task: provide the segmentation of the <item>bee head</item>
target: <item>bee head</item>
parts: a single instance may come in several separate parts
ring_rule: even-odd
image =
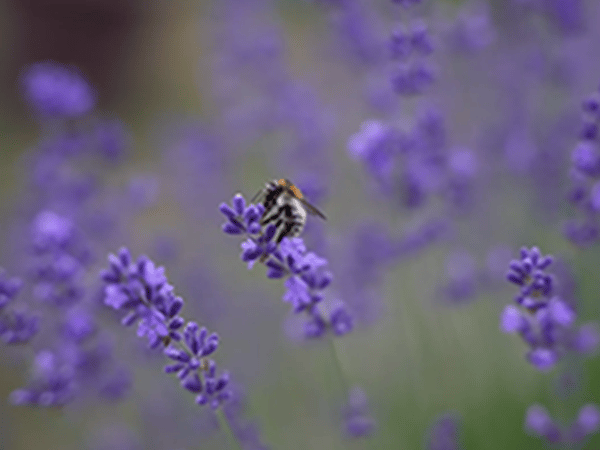
[[[303,195],[299,188],[293,184],[289,180],[285,179],[282,178],[277,181],[277,184],[285,188],[291,192],[293,196],[299,199],[303,199]]]

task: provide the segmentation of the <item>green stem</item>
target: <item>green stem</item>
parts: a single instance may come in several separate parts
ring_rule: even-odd
[[[220,428],[224,430],[228,436],[227,439],[229,441],[231,449],[243,450],[241,445],[234,434],[228,421],[223,412],[222,408],[220,408],[216,411],[216,415],[220,425]]]
[[[329,342],[331,357],[333,361],[339,382],[343,390],[344,396],[348,396],[349,392],[348,384],[341,366],[337,353],[334,340],[331,336]]]

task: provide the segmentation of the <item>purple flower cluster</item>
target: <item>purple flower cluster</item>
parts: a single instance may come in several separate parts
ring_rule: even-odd
[[[274,242],[275,226],[271,224],[263,228],[259,223],[265,208],[261,205],[247,204],[242,194],[236,194],[232,201],[232,207],[223,202],[218,208],[228,221],[222,226],[224,232],[231,235],[244,234],[248,237],[241,245],[242,250],[241,259],[248,264],[249,269],[258,261],[266,265],[268,278],[277,279],[285,278],[284,284],[287,289],[283,296],[283,300],[291,304],[294,313],[305,313],[307,317],[304,327],[304,335],[308,338],[322,337],[329,329],[338,337],[353,330],[353,318],[342,303],[335,306],[327,318],[318,306],[324,298],[323,292],[333,279],[331,273],[326,270],[327,260],[312,252],[308,252],[302,238],[284,238],[279,245]]]
[[[398,4],[404,7],[405,8],[409,8],[419,4],[422,3],[422,0],[391,0],[392,2],[393,3]]]
[[[93,292],[89,285],[89,268],[93,259],[90,245],[72,219],[50,210],[42,210],[32,220],[29,237],[31,256],[27,261],[29,267],[27,281],[31,286],[31,296],[45,307],[44,319],[47,331],[43,336],[43,348],[36,350],[30,379],[26,386],[12,392],[11,401],[16,404],[49,407],[61,406],[94,392],[106,399],[120,399],[130,387],[129,373],[116,361],[110,336],[101,330],[94,315]]]
[[[44,325],[33,342],[35,354],[29,379],[26,386],[12,392],[11,401],[16,404],[49,407],[61,406],[92,394],[110,400],[122,398],[130,386],[130,374],[115,357],[111,335],[103,329],[96,316],[97,307],[95,286],[90,275],[90,268],[95,259],[94,247],[108,235],[99,233],[97,216],[105,213],[90,214],[90,205],[99,199],[98,178],[81,157],[97,152],[113,159],[120,144],[109,138],[117,136],[114,125],[99,133],[105,122],[93,121],[91,132],[78,122],[67,127],[47,127],[48,135],[40,141],[28,160],[30,177],[25,210],[36,212],[25,218],[27,225],[22,226],[25,250],[16,260],[25,267],[25,284],[30,288],[28,298],[38,301],[45,310],[42,317]],[[48,62],[30,66],[23,77],[24,94],[34,110],[44,119],[56,118],[73,119],[88,113],[95,105],[95,95],[92,89],[76,71],[55,63]],[[15,318],[8,326],[23,327],[23,319]],[[29,327],[37,327],[37,323],[29,322]]]
[[[582,120],[578,143],[571,153],[571,159],[572,165],[570,173],[572,181],[572,186],[568,198],[581,214],[580,218],[569,221],[565,226],[564,233],[567,238],[574,243],[581,246],[587,246],[597,241],[600,231],[599,216],[600,204],[600,89],[586,98],[582,104]]]
[[[477,12],[462,12],[448,29],[444,39],[448,47],[453,51],[462,53],[473,54],[478,52],[486,48],[493,43],[496,38],[496,34],[488,9]]]
[[[367,396],[363,390],[358,387],[353,387],[348,394],[348,401],[343,410],[345,433],[352,438],[366,437],[372,435],[375,429],[375,422],[370,413]]]
[[[368,121],[363,123],[360,131],[353,135],[348,142],[348,152],[352,158],[361,162],[381,192],[403,207],[414,209],[422,207],[435,195],[440,196],[452,211],[464,211],[469,209],[472,203],[474,187],[478,170],[477,158],[470,149],[446,149],[446,134],[443,116],[437,110],[429,109],[419,116],[416,124],[408,133],[379,121]]]
[[[31,239],[33,244],[34,258],[30,272],[30,277],[33,284],[33,296],[38,301],[60,307],[72,305],[81,301],[85,293],[85,287],[83,283],[83,276],[91,260],[91,252],[86,242],[80,237],[80,231],[71,219],[50,210],[42,210],[34,219],[31,228]]]
[[[21,310],[13,308],[11,304],[20,291],[22,286],[22,282],[19,278],[13,277],[9,277],[4,269],[0,267],[0,338],[7,344],[15,344],[26,343],[37,333],[39,326],[39,316],[23,309]]]
[[[67,362],[60,361],[56,354],[49,350],[44,350],[37,353],[34,362],[33,367],[32,380],[27,388],[21,388],[16,390],[11,393],[10,398],[11,402],[16,405],[35,405],[47,407],[58,406],[62,406],[70,402],[74,399],[76,390],[75,379],[72,365]]]
[[[479,283],[479,274],[475,259],[471,254],[465,251],[456,251],[447,256],[445,265],[446,279],[441,284],[439,289],[442,301],[455,305],[464,304],[474,299],[478,293]]]
[[[577,313],[560,297],[555,294],[553,276],[546,271],[554,259],[550,256],[543,256],[537,247],[521,249],[520,260],[511,260],[507,280],[519,287],[519,292],[515,297],[515,305],[507,305],[501,314],[500,327],[505,333],[518,333],[530,348],[527,354],[527,360],[539,370],[549,370],[569,351],[585,354],[592,352],[600,341],[600,336],[592,323],[575,330],[574,325]]]
[[[425,283],[435,288],[427,258],[412,264],[433,243],[452,240],[450,248],[474,250],[449,253],[438,295],[454,305],[473,299],[483,289],[506,285],[505,278],[519,290],[499,318],[501,331],[519,335],[529,363],[541,371],[564,367],[559,402],[579,387],[580,355],[592,353],[600,344],[597,324],[576,324],[582,309],[575,299],[575,282],[563,286],[558,262],[534,248],[524,248],[516,261],[501,247],[489,253],[487,270],[477,266],[477,244],[516,235],[511,228],[534,216],[526,195],[531,180],[551,214],[563,214],[564,140],[573,134],[565,100],[581,78],[593,70],[597,34],[553,37],[553,23],[564,32],[585,31],[583,12],[600,13],[594,0],[507,0],[505,7],[487,10],[487,2],[472,6],[480,13],[460,15],[444,30],[445,17],[460,9],[421,0],[388,0],[386,5],[366,0],[316,0],[330,15],[328,24],[313,19],[314,8],[295,1],[277,8],[271,0],[223,0],[211,10],[210,33],[215,47],[202,52],[214,61],[213,89],[204,86],[209,61],[201,61],[201,89],[214,93],[217,106],[208,124],[192,118],[182,127],[172,125],[158,146],[168,150],[153,174],[131,177],[131,164],[113,171],[130,139],[120,122],[98,118],[96,92],[82,74],[70,66],[47,61],[26,67],[20,79],[25,100],[42,126],[42,140],[26,155],[26,194],[15,202],[15,217],[2,217],[14,229],[5,252],[23,282],[0,269],[0,339],[7,344],[31,344],[4,349],[9,357],[24,348],[33,356],[27,380],[9,395],[12,404],[59,408],[92,395],[111,400],[121,399],[131,385],[127,348],[116,349],[115,327],[102,324],[116,314],[123,326],[134,327],[146,354],[164,361],[164,384],[140,410],[153,421],[140,439],[111,430],[97,439],[103,447],[190,447],[183,434],[197,441],[200,425],[224,426],[241,450],[265,450],[257,425],[245,417],[245,398],[214,359],[221,339],[202,322],[188,321],[182,312],[184,302],[170,282],[193,277],[186,290],[207,292],[197,264],[221,270],[215,263],[216,225],[186,240],[190,212],[205,222],[237,170],[265,165],[287,168],[305,194],[277,209],[288,193],[250,205],[240,193],[219,206],[225,235],[240,235],[240,258],[250,271],[258,262],[281,289],[282,299],[303,339],[329,345],[338,385],[345,392],[337,408],[345,438],[364,438],[383,431],[382,441],[396,448],[407,428],[380,427],[361,388],[350,389],[334,341],[386,311],[380,331],[347,352],[377,351],[370,360],[380,362],[396,350],[394,342],[419,337],[412,328],[414,308],[397,307]],[[286,359],[272,335],[269,305],[247,302],[241,307],[224,295],[214,297],[224,326],[248,342],[237,349],[246,378],[258,374],[259,409],[267,413],[282,442],[306,438],[303,427],[281,427],[289,417],[272,418],[286,408],[279,395],[292,384],[322,366],[311,362],[306,373],[296,370],[303,362]],[[578,215],[563,231],[577,246],[591,245],[600,238],[600,89],[584,101],[582,127],[571,160],[569,202]],[[134,215],[172,197],[189,200],[190,208],[169,208],[169,222],[177,225],[177,235],[168,235],[162,249],[181,270],[169,275],[148,256],[133,257],[125,246],[109,256],[104,271],[94,266],[118,241],[127,242],[116,230],[138,232]],[[551,444],[577,448],[600,429],[600,407],[586,401],[573,422],[565,425],[538,404],[528,408],[524,429]],[[372,199],[389,205],[361,205],[353,181],[336,162],[335,144],[350,125],[356,128],[347,145],[348,154],[360,164],[373,188]],[[402,366],[389,359],[374,367],[353,361],[353,376],[374,380],[386,394],[377,410],[397,413],[401,392],[393,392],[394,373],[379,373]],[[458,414],[448,413],[435,417],[421,444],[428,450],[460,449]],[[329,237],[323,230],[328,222],[308,219],[301,205],[335,191],[340,194],[339,234]],[[353,57],[341,62],[332,55],[324,33],[333,31]],[[392,266],[409,263],[411,267],[394,274],[404,289],[390,294],[385,278]],[[181,388],[195,397],[195,414],[177,404]],[[297,410],[323,406],[323,397],[306,395]],[[304,443],[334,444],[329,436],[307,437]],[[165,222],[148,210],[148,227],[159,227]],[[343,304],[330,294],[334,280],[330,267],[336,267],[336,286]],[[111,195],[111,183],[127,186],[125,195]],[[421,388],[412,399],[433,406]],[[293,394],[311,393],[311,385],[295,386]],[[370,104],[362,96],[367,82],[372,82]],[[320,419],[322,409],[302,425],[307,428]],[[96,416],[95,403],[77,409]],[[480,414],[474,421],[484,426],[490,415]],[[461,392],[435,402],[460,400]],[[168,242],[187,242],[174,252]],[[505,208],[517,204],[516,214],[505,214]],[[29,300],[44,314],[29,312]],[[397,327],[396,313],[408,327]],[[105,178],[101,165],[114,172]],[[302,80],[293,77],[301,65]],[[153,237],[137,233],[144,243]],[[247,352],[257,342],[260,352]],[[408,352],[428,347],[411,345]],[[384,346],[371,345],[378,338]]]
[[[428,450],[457,450],[462,448],[459,443],[459,420],[453,413],[446,413],[436,419],[431,426],[426,435],[425,448]]]
[[[428,28],[423,21],[412,22],[408,28],[401,23],[393,30],[390,41],[390,48],[391,58],[395,65],[392,72],[391,81],[393,89],[398,95],[405,96],[423,94],[433,83],[435,79],[434,71],[427,58],[435,49]]]
[[[39,115],[45,118],[63,118],[67,119],[79,117],[91,111],[96,104],[96,94],[88,83],[76,70],[54,62],[35,63],[26,69],[22,80],[25,98]]]
[[[528,408],[525,419],[525,429],[530,433],[544,439],[549,443],[555,445],[570,445],[575,445],[579,444],[589,436],[597,432],[600,428],[600,410],[596,404],[585,404],[579,411],[577,418],[570,425],[565,426],[553,419],[545,408],[539,405],[533,405]]]
[[[82,310],[76,310],[69,313],[61,327],[61,338],[53,350],[46,348],[37,352],[33,362],[31,377],[26,387],[20,388],[12,392],[10,397],[13,404],[46,407],[60,407],[84,396],[96,392],[99,396],[108,400],[121,399],[130,387],[130,373],[115,361],[113,345],[109,336],[98,332],[98,327],[91,315]]]
[[[209,356],[216,351],[219,341],[218,335],[191,321],[187,323],[179,314],[184,304],[183,300],[175,295],[165,275],[163,267],[158,267],[146,256],[139,257],[137,261],[133,261],[128,248],[121,248],[117,255],[109,254],[110,267],[101,273],[102,280],[106,283],[104,303],[116,310],[127,312],[120,322],[127,327],[137,322],[137,333],[139,337],[146,337],[150,348],[162,348],[165,355],[175,362],[165,367],[165,373],[176,373],[181,382],[182,387],[196,395],[196,402],[201,405],[208,404],[214,409],[229,398],[229,392],[226,388],[230,377],[226,371],[218,376],[216,364]]]

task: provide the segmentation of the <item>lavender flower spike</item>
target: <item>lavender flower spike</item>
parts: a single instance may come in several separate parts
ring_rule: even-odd
[[[540,405],[534,404],[528,408],[525,419],[525,429],[531,434],[542,438],[551,444],[560,445],[570,448],[572,445],[579,444],[600,429],[600,410],[596,404],[586,404],[580,410],[577,417],[570,425],[566,426],[552,418],[546,409]]]
[[[183,300],[173,294],[173,287],[169,284],[163,267],[157,267],[147,256],[142,256],[134,263],[127,248],[121,248],[117,255],[109,255],[110,268],[102,271],[101,276],[105,283],[105,304],[117,310],[121,310],[127,313],[122,320],[123,325],[128,326],[138,322],[138,337],[147,336],[150,348],[162,347],[165,356],[174,362],[165,367],[165,373],[176,373],[183,388],[197,395],[196,402],[201,405],[208,404],[214,409],[229,398],[228,384],[229,376],[227,372],[217,375],[216,363],[209,357],[217,350],[219,339],[216,333],[209,333],[207,329],[194,322],[186,322],[179,314],[183,306]]]
[[[21,280],[15,277],[9,278],[4,269],[0,268],[0,337],[6,344],[15,344],[26,343],[37,333],[39,326],[39,317],[26,311],[12,308],[8,308],[20,291],[22,284]]]
[[[31,65],[26,71],[22,80],[25,97],[35,111],[44,117],[74,118],[84,115],[94,107],[96,102],[96,94],[84,78],[73,69],[54,62],[49,61]]]
[[[506,333],[518,333],[530,348],[527,354],[527,360],[539,370],[550,370],[569,351],[575,351],[581,354],[591,353],[598,344],[599,340],[594,328],[588,325],[577,330],[572,327],[577,317],[574,310],[562,298],[555,294],[552,275],[546,272],[553,260],[551,256],[542,256],[538,248],[534,247],[530,249],[525,248],[521,249],[521,258],[510,262],[507,279],[521,288],[515,298],[516,305],[507,305],[500,316],[500,329]]]
[[[524,246],[521,250],[520,259],[511,261],[509,266],[510,270],[507,274],[507,279],[512,283],[520,286],[520,293],[514,298],[517,303],[529,309],[536,309],[536,307],[542,306],[547,298],[552,294],[553,284],[552,276],[544,271],[553,263],[553,256],[543,256],[537,247],[533,247],[529,250]]]
[[[324,336],[327,330],[340,337],[353,330],[353,320],[345,305],[341,304],[334,308],[326,318],[317,306],[324,299],[323,290],[331,283],[332,274],[326,270],[327,260],[307,250],[301,237],[283,238],[279,244],[274,241],[276,225],[270,224],[263,228],[259,223],[265,208],[261,205],[247,204],[241,194],[235,194],[231,206],[223,202],[219,208],[228,221],[222,227],[224,232],[231,235],[246,234],[246,240],[241,244],[242,250],[241,259],[251,268],[258,261],[267,266],[267,277],[274,279],[285,278],[284,284],[286,291],[283,296],[283,300],[291,304],[294,313],[305,313],[307,317],[304,327],[304,338],[316,338]]]

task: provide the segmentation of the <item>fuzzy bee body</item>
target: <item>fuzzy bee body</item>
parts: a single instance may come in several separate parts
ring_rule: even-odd
[[[257,201],[264,206],[264,212],[260,222],[263,227],[268,225],[274,223],[276,227],[275,240],[279,243],[285,237],[291,237],[298,236],[302,231],[306,222],[307,216],[307,212],[320,217],[325,220],[325,216],[316,208],[305,200],[301,191],[287,179],[279,179],[268,182],[265,187],[254,196],[251,202]]]

